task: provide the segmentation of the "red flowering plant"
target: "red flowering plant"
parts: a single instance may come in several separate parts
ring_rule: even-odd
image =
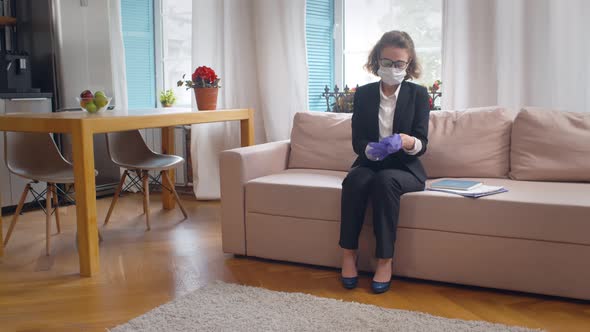
[[[440,110],[440,106],[435,106],[435,101],[442,96],[442,92],[440,91],[442,83],[440,80],[436,80],[433,84],[433,85],[428,87],[429,97],[429,105],[431,110]]]
[[[178,87],[185,85],[187,90],[194,88],[219,88],[222,86],[219,84],[220,80],[213,69],[205,66],[199,66],[194,72],[191,76],[191,80],[185,80],[186,74],[181,77],[183,78],[176,83]]]

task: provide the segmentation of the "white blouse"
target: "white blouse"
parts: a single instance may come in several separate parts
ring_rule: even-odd
[[[393,127],[394,115],[401,84],[397,88],[393,95],[389,96],[389,97],[384,94],[382,89],[382,85],[380,85],[380,102],[378,119],[379,117],[379,138],[380,140],[393,134]],[[414,148],[409,150],[403,149],[408,155],[416,155],[422,148],[422,144],[420,140],[415,138]],[[371,156],[367,153],[370,149],[368,144],[365,151],[366,156],[371,160],[373,160]]]

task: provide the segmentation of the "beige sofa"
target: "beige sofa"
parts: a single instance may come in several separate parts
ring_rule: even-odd
[[[453,177],[480,179],[486,184],[505,186],[510,192],[476,199],[438,192],[426,191],[403,195],[394,260],[394,275],[447,282],[586,299],[590,298],[590,114],[574,113],[528,108],[515,115],[503,109],[494,107],[459,111],[431,112],[428,152],[421,158],[430,178]],[[222,228],[223,250],[228,253],[339,268],[341,251],[338,245],[341,183],[356,156],[351,148],[350,115],[306,112],[295,115],[291,140],[225,151],[221,155]],[[359,252],[359,269],[369,271],[374,269],[374,241],[370,218],[366,218],[361,237]]]

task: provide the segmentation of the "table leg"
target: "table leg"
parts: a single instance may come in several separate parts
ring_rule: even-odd
[[[1,210],[0,213],[0,257],[2,257],[4,252],[3,237],[3,228],[2,219],[2,215]],[[2,202],[1,195],[0,197],[0,211],[2,205],[1,202]]]
[[[175,146],[174,127],[165,127],[161,129],[162,131],[162,154],[175,154]],[[175,208],[175,200],[174,196],[170,191],[166,190],[162,190],[162,198],[163,208],[169,210]],[[175,170],[171,168],[168,172],[168,178],[164,177],[163,182],[164,185],[170,188],[174,187],[175,179]],[[168,180],[169,177],[170,183]]]
[[[254,145],[255,144],[254,139],[254,110],[249,108],[249,114],[248,119],[240,120],[241,132],[241,145],[242,147]]]
[[[73,128],[72,133],[74,174],[75,178],[75,188],[77,223],[78,245],[80,272],[81,276],[86,277],[90,277],[99,273],[99,256],[96,201],[96,193],[94,159],[93,134],[83,123]]]

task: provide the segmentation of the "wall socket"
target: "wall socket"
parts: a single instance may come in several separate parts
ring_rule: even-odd
[[[83,7],[88,7],[88,0],[80,0],[80,5]]]

